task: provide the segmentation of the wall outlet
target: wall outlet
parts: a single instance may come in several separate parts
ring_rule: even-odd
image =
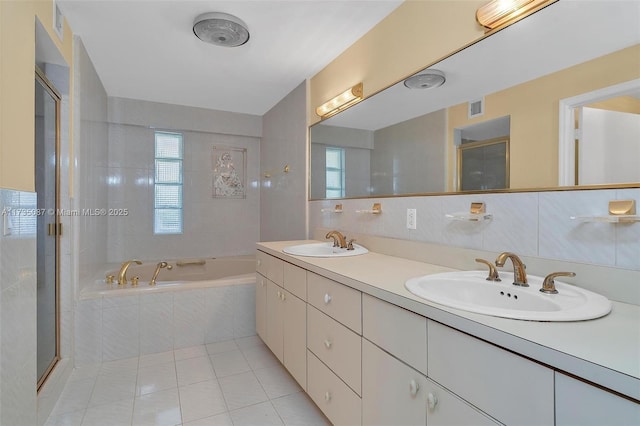
[[[413,230],[417,229],[417,214],[416,209],[407,209],[407,221],[406,225],[407,229],[413,229]]]

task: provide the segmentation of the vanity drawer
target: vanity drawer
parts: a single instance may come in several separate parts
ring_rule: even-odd
[[[364,293],[362,303],[363,327],[363,336],[380,347],[424,374],[427,375],[427,321],[425,317],[419,315],[366,294]]]
[[[428,376],[446,388],[501,422],[507,424],[531,425],[554,424],[554,375],[553,370],[510,352],[433,321],[428,321]]]
[[[283,286],[284,266],[284,261],[260,251],[256,251],[256,271],[268,278],[268,279],[281,287]]]
[[[301,268],[285,262],[284,265],[284,274],[283,278],[284,288],[299,298],[305,301],[307,300],[307,271]]]
[[[359,395],[361,391],[361,337],[326,315],[312,307],[307,308],[307,347]]]
[[[353,330],[358,334],[362,334],[361,292],[316,274],[308,272],[307,277],[308,282],[307,289],[308,302],[315,307]]]
[[[338,425],[358,425],[362,424],[361,411],[361,398],[355,393],[343,382],[312,353],[307,350],[307,364],[308,368],[307,379],[307,392],[311,398],[333,424]]]
[[[256,272],[257,272],[265,277],[267,276],[267,264],[269,255],[261,251],[257,250],[256,253]]]

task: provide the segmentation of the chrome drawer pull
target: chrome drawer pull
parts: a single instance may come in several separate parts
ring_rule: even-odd
[[[329,304],[331,302],[332,298],[327,292],[324,296],[324,301],[325,305]]]
[[[332,342],[330,340],[326,340],[325,339],[324,344],[327,349],[330,349],[332,346]]]

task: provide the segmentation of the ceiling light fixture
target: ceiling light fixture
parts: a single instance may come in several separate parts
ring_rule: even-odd
[[[194,34],[202,41],[220,46],[229,47],[236,47],[245,44],[249,39],[250,35],[246,25],[242,20],[230,14],[214,12],[199,15],[194,21],[193,28]]]
[[[316,114],[323,118],[327,118],[354,104],[362,99],[363,95],[363,83],[359,83],[316,108]]]
[[[479,23],[486,28],[492,30],[506,24],[514,22],[532,13],[546,5],[554,2],[558,0],[494,0],[479,8],[476,13],[476,18]]]
[[[446,80],[445,75],[442,71],[436,70],[425,70],[425,71],[410,77],[404,80],[404,84],[407,88],[414,89],[429,89],[437,87],[443,85]]]

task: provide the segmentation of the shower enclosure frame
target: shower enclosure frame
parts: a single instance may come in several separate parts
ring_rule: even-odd
[[[55,102],[55,178],[55,211],[53,216],[54,222],[47,227],[49,231],[46,235],[40,235],[43,233],[38,233],[36,239],[51,236],[55,237],[55,274],[54,278],[55,286],[55,355],[40,377],[37,377],[37,384],[36,388],[38,392],[42,387],[60,359],[60,351],[61,347],[60,336],[61,331],[60,318],[60,238],[62,234],[62,227],[58,213],[60,210],[60,136],[61,130],[60,121],[62,96],[42,70],[36,64],[35,69],[35,82],[39,83]],[[35,138],[34,140],[34,156],[35,154]],[[37,162],[35,166],[37,169]]]

